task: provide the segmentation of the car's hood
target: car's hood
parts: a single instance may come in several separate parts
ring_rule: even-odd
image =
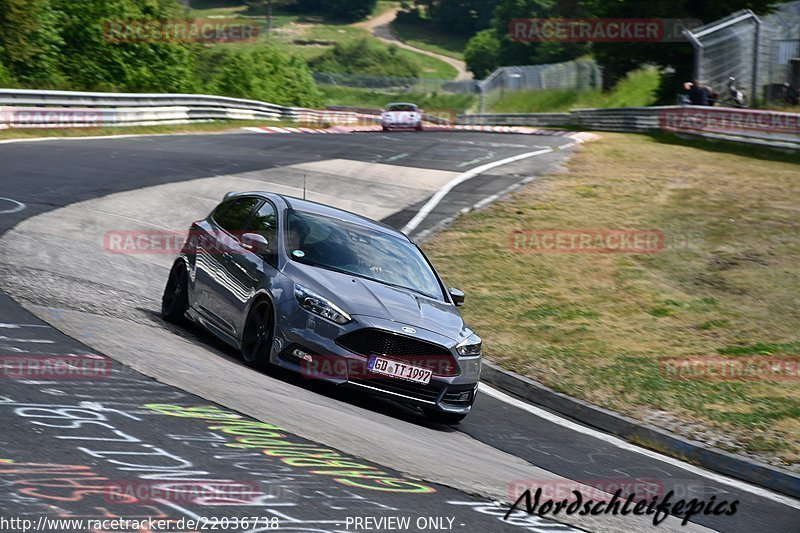
[[[453,305],[432,299],[411,291],[394,287],[366,279],[290,261],[284,269],[284,274],[294,281],[329,299],[349,314],[376,317],[427,330],[457,341],[464,326],[462,318]]]

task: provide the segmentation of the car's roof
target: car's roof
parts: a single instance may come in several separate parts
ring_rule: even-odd
[[[241,196],[258,196],[270,199],[274,201],[278,198],[282,199],[288,208],[299,211],[331,217],[377,231],[399,237],[408,241],[408,237],[403,233],[385,224],[348,211],[312,201],[287,195],[272,193],[264,191],[251,191],[249,192],[228,193],[225,197],[225,199]]]

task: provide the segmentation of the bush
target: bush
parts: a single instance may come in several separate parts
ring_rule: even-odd
[[[208,76],[207,91],[226,96],[258,100],[281,105],[313,107],[321,103],[322,97],[305,62],[300,58],[288,55],[274,48],[264,48],[255,50],[241,50],[224,54],[224,57],[216,56],[217,65],[221,65],[219,72]]]
[[[379,42],[365,38],[353,41],[338,43],[332,48],[310,62],[311,69],[322,72],[360,74],[378,76],[416,78],[420,76],[420,66],[412,60],[397,53],[398,49],[393,46],[387,46]]]
[[[501,45],[496,33],[493,29],[487,29],[479,32],[469,41],[465,49],[464,56],[468,69],[474,74],[476,79],[482,79],[489,75],[493,70],[499,66]]]
[[[9,70],[0,62],[0,88],[10,88],[15,86],[15,83],[11,74]]]
[[[372,13],[377,4],[377,0],[298,0],[292,8],[296,11],[304,13],[312,12],[321,13],[330,19],[352,21],[364,19]]]

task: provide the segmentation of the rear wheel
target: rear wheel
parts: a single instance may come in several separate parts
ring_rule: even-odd
[[[177,261],[172,268],[162,299],[162,317],[166,320],[173,323],[180,324],[185,322],[185,313],[188,308],[188,273],[185,264],[181,261]]]
[[[458,425],[468,414],[462,414],[450,413],[428,409],[423,409],[424,414],[431,420],[446,425]]]
[[[273,324],[273,316],[272,307],[268,300],[261,300],[254,304],[247,318],[242,338],[241,351],[244,362],[249,366],[259,368],[268,366],[272,342]]]

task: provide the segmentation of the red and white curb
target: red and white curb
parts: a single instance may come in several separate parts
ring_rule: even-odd
[[[492,133],[500,133],[568,137],[580,142],[587,142],[598,139],[597,135],[585,132],[579,132],[560,130],[548,130],[528,127],[506,126],[483,126],[461,125],[448,126],[438,125],[425,126],[424,131],[432,132],[447,131],[474,131]],[[251,127],[242,129],[256,133],[269,134],[306,133],[315,134],[339,134],[381,132],[382,126],[334,126],[327,128],[281,127]]]

